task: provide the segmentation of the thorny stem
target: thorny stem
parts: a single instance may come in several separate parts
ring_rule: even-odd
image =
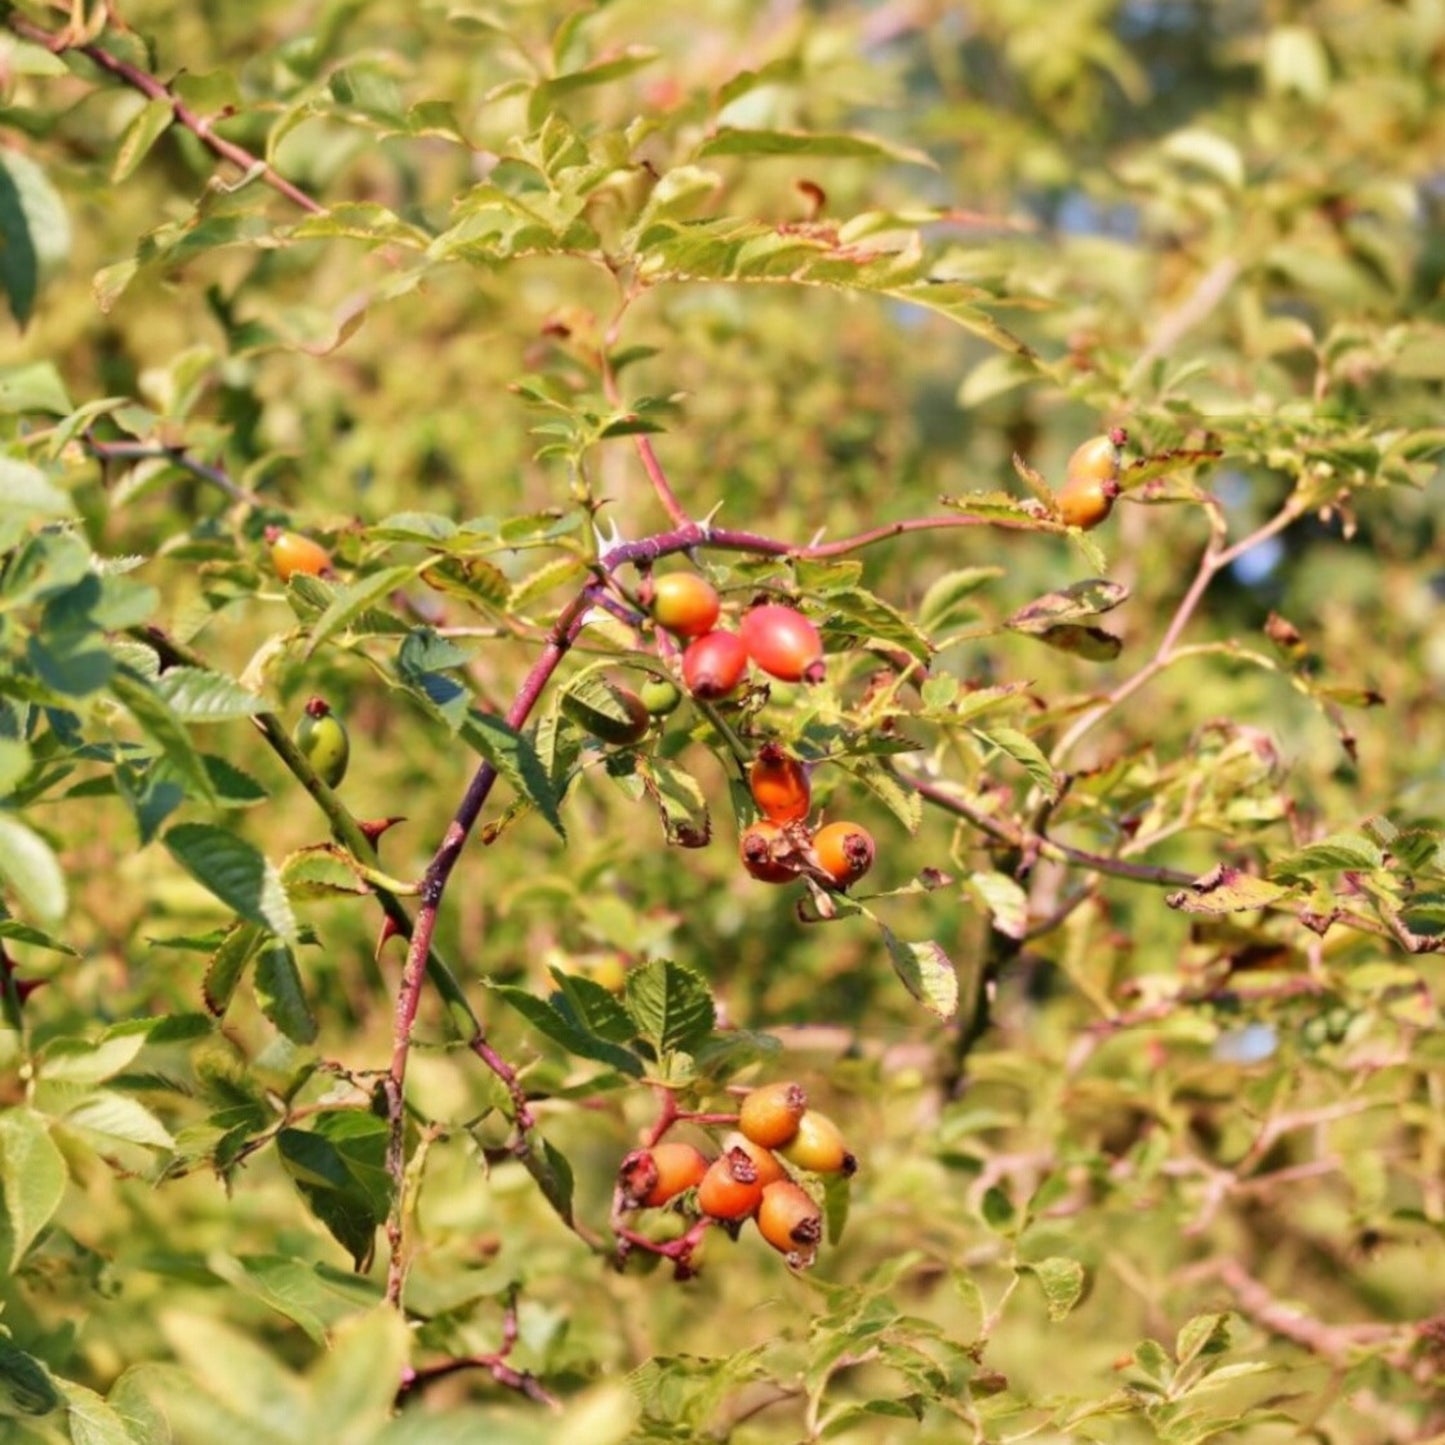
[[[497,768],[488,760],[477,769],[441,844],[428,867],[422,883],[422,906],[418,913],[398,990],[394,1012],[393,1049],[386,1082],[389,1131],[386,1168],[394,1181],[402,1178],[405,1162],[404,1084],[418,1005],[441,900],[464,845],[498,778]],[[543,651],[524,680],[505,718],[509,728],[521,728],[580,630],[597,592],[596,582],[584,587],[556,620]],[[387,1228],[390,1251],[386,1296],[390,1303],[399,1304],[405,1273],[399,1193],[395,1193]],[[519,1151],[525,1149],[525,1137],[534,1127],[534,1121],[509,1066],[503,1065],[511,1079]],[[494,1069],[502,1062],[480,1037],[480,1030],[471,1047]]]
[[[313,215],[325,214],[325,208],[275,170],[271,165],[247,149],[215,133],[211,119],[199,115],[155,77],[122,59],[96,42],[73,43],[62,33],[49,32],[18,15],[10,14],[5,17],[10,28],[19,36],[59,54],[74,49],[85,56],[100,68],[152,100],[163,100],[170,105],[175,121],[191,132],[214,154],[236,166],[248,178],[257,177],[301,209]]]

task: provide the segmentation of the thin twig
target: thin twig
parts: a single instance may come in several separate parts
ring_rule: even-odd
[[[87,430],[82,437],[83,444],[92,455],[103,461],[163,459],[222,491],[233,501],[259,507],[263,505],[262,499],[249,489],[235,482],[223,468],[198,461],[184,447],[142,442],[102,441],[95,437],[92,431]]]
[[[72,43],[64,33],[49,32],[18,15],[10,14],[5,20],[16,34],[57,54],[72,50],[84,55],[99,67],[152,100],[163,100],[170,105],[175,121],[191,132],[214,154],[235,166],[247,177],[255,176],[303,210],[315,215],[325,214],[325,208],[275,170],[269,163],[245,148],[216,134],[210,119],[199,115],[157,78],[122,59],[95,42]]]

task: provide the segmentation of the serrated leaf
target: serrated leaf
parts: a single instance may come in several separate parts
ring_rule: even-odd
[[[642,1062],[627,1049],[589,1032],[574,1016],[537,997],[525,988],[514,985],[492,984],[492,991],[519,1013],[540,1033],[557,1043],[574,1056],[608,1064],[631,1077],[640,1077],[643,1072]],[[637,1029],[630,1029],[629,1036],[635,1035]]]
[[[392,1189],[386,1168],[387,1122],[367,1111],[347,1110],[321,1114],[313,1129],[284,1128],[277,1133],[276,1146],[280,1160],[313,1213],[351,1255],[359,1272],[368,1266],[374,1250],[376,1229],[387,1217]]]
[[[337,589],[324,613],[312,626],[307,646],[307,656],[312,655],[321,645],[350,624],[380,599],[411,582],[417,574],[417,567],[396,565],[368,575]]]
[[[1011,493],[1000,491],[977,491],[939,498],[940,503],[949,509],[986,519],[1003,519],[1018,522],[1022,527],[1034,522],[1042,530],[1050,525],[1046,518],[1041,517],[1032,503],[1028,503]]]
[[[1290,889],[1232,867],[1221,865],[1194,881],[1189,888],[1167,895],[1166,902],[1170,907],[1188,913],[1217,914],[1248,911],[1269,907],[1290,895]]]
[[[316,1020],[307,999],[293,950],[280,940],[265,945],[257,955],[253,977],[253,987],[259,1008],[280,1032],[294,1043],[305,1045],[315,1042],[318,1031]]]
[[[202,984],[203,1000],[208,1011],[217,1017],[224,1016],[247,963],[265,935],[263,928],[256,923],[233,923],[209,960]]]
[[[257,715],[266,709],[262,700],[229,677],[199,668],[177,667],[163,672],[154,684],[156,693],[181,721],[192,724],[218,722]]]
[[[711,821],[706,796],[696,778],[681,766],[658,756],[638,758],[637,768],[647,793],[657,807],[669,845],[689,848],[705,847],[711,839]]]
[[[558,796],[549,773],[542,763],[530,738],[513,730],[501,719],[490,714],[469,713],[459,730],[463,739],[488,761],[512,786],[535,806],[559,837],[565,838],[566,834],[558,812]]]
[[[565,1012],[576,1023],[590,1033],[614,1043],[627,1045],[636,1037],[637,1029],[631,1017],[613,994],[594,980],[553,967],[549,970],[561,996],[554,1004],[565,1002]]]
[[[165,834],[164,843],[174,858],[204,886],[242,918],[261,925],[290,943],[297,940],[297,925],[278,872],[268,859],[243,838],[206,824],[178,824]]]
[[[108,1139],[159,1149],[170,1149],[175,1147],[175,1139],[157,1117],[134,1097],[109,1090],[100,1089],[89,1094],[67,1111],[64,1117],[65,1124]]]
[[[568,1159],[545,1138],[537,1138],[534,1147],[523,1156],[523,1165],[536,1181],[544,1196],[562,1221],[572,1228],[573,1217],[574,1175]]]
[[[651,960],[628,975],[625,996],[626,1009],[637,1025],[638,1032],[651,1041],[661,1057],[678,1051],[691,1052],[703,1043],[713,1031],[716,1021],[714,1004],[707,982],[692,969],[669,960]]]
[[[560,587],[577,585],[587,572],[587,564],[582,558],[562,557],[550,560],[513,585],[505,606],[509,613],[524,613],[535,602]]]
[[[71,1445],[137,1445],[138,1436],[133,1433],[127,1420],[95,1392],[72,1381],[66,1381],[63,1386],[66,1405],[66,1419]]]
[[[17,1107],[0,1111],[0,1274],[13,1274],[31,1245],[60,1206],[69,1177],[64,1158],[50,1136],[47,1122],[29,1108]]]
[[[938,1017],[945,1020],[951,1019],[957,1011],[959,995],[958,979],[951,961],[941,946],[935,942],[908,943],[900,939],[888,928],[879,925],[894,968],[910,994]]]
[[[287,857],[281,865],[281,879],[290,899],[368,895],[371,886],[362,879],[355,859],[344,849],[334,844],[319,844],[300,850]]]
[[[1373,871],[1384,867],[1384,856],[1381,847],[1364,834],[1340,833],[1321,840],[1275,861],[1270,870],[1277,877],[1306,876],[1313,873],[1346,870]]]
[[[823,599],[828,609],[828,615],[824,623],[824,632],[863,630],[869,637],[901,647],[918,660],[926,662],[933,654],[932,644],[900,611],[865,589],[853,587],[829,591]]]
[[[987,729],[974,729],[974,735],[985,743],[997,748],[1022,766],[1036,786],[1050,801],[1058,798],[1058,779],[1046,757],[1032,739],[1014,728],[1000,726]]]
[[[1028,894],[1013,877],[994,871],[973,873],[967,881],[967,890],[978,899],[989,914],[994,928],[1008,938],[1021,939],[1026,936],[1029,924]]]
[[[864,756],[852,756],[837,759],[838,764],[878,798],[912,835],[916,833],[922,821],[923,805],[921,796],[895,773],[875,758]]]
[[[67,909],[66,881],[58,859],[46,841],[11,814],[0,811],[0,878],[12,889],[24,908],[42,922],[54,925],[65,916]]]
[[[1025,605],[1005,621],[1005,626],[1016,631],[1039,634],[1060,623],[1077,622],[1113,610],[1129,597],[1129,589],[1122,584],[1095,577],[1044,595]]]
[[[1041,1260],[1018,1265],[1020,1272],[1028,1272],[1037,1279],[1044,1295],[1048,1316],[1051,1321],[1061,1321],[1071,1312],[1082,1296],[1085,1284],[1085,1272],[1079,1261],[1063,1256],[1051,1256]]]
[[[115,669],[109,683],[110,691],[132,715],[145,733],[160,749],[168,765],[179,777],[190,794],[208,803],[215,803],[215,798],[210,776],[182,721],[152,684],[128,668]]]

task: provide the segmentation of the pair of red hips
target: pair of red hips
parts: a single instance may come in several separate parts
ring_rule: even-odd
[[[751,1091],[742,1101],[738,1132],[728,1135],[721,1156],[711,1160],[692,1144],[667,1140],[627,1155],[619,1171],[619,1191],[628,1207],[657,1207],[695,1189],[698,1212],[725,1225],[739,1226],[751,1217],[768,1243],[785,1255],[791,1267],[804,1268],[812,1264],[822,1235],[822,1211],[810,1192],[795,1180],[773,1151],[776,1146],[794,1167],[812,1173],[853,1173],[857,1162],[846,1148],[837,1124],[807,1107],[806,1095],[796,1083],[782,1082]]]
[[[823,646],[816,627],[802,613],[782,603],[762,603],[745,613],[736,633],[717,627],[722,605],[716,589],[704,578],[694,573],[671,573],[654,579],[652,590],[652,612],[657,623],[679,637],[690,639],[682,657],[683,678],[691,694],[707,702],[727,697],[741,684],[750,662],[777,679],[790,682],[819,682],[824,675]]]
[[[834,888],[844,889],[859,880],[872,866],[876,849],[871,835],[858,824],[841,820],[828,823],[814,832],[806,823],[811,807],[811,790],[806,766],[773,741],[762,745],[748,772],[749,789],[762,818],[743,831],[739,846],[740,858],[750,875],[764,882],[785,884],[807,870],[822,875]]]

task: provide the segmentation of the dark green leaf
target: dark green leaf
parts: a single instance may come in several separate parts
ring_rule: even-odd
[[[212,893],[245,920],[259,924],[291,943],[297,939],[297,925],[277,869],[248,842],[222,829],[202,824],[179,824],[165,834],[165,845],[178,862]]]
[[[715,1025],[715,1012],[711,993],[704,979],[692,969],[669,960],[654,959],[628,974],[625,999],[627,1010],[636,1023],[638,1031],[652,1042],[659,1055],[693,1051],[707,1039]]]

